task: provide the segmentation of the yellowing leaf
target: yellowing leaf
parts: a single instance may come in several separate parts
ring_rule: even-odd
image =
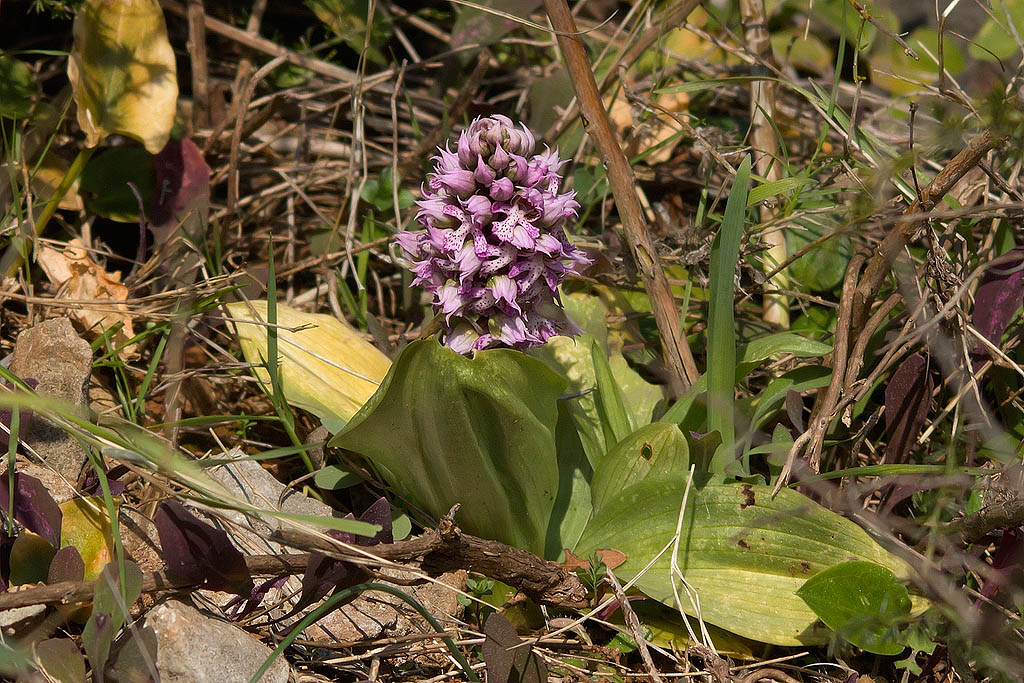
[[[276,309],[278,328],[279,369],[285,401],[291,405],[308,411],[321,418],[350,419],[376,390],[391,366],[391,361],[381,352],[363,339],[348,325],[329,315],[307,313],[279,304]],[[250,304],[243,302],[227,304],[228,311],[235,320],[243,353],[248,363],[263,364],[268,355],[267,321],[267,301],[257,301]],[[269,389],[270,379],[265,368],[257,368],[256,375]]]
[[[73,28],[74,41],[68,65],[68,77],[73,87],[79,125],[87,136],[87,145],[93,147],[110,134],[123,134],[139,140],[154,155],[161,150],[169,138],[175,115],[178,92],[174,54],[168,39],[164,17],[157,0],[86,0],[76,15]]]
[[[94,580],[99,576],[104,566],[114,558],[114,544],[112,534],[112,526],[103,499],[97,497],[72,499],[60,505],[63,516],[61,528],[61,547],[73,546],[78,549],[85,566],[85,580]]]

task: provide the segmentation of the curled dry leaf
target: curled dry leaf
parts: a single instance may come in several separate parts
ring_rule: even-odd
[[[77,107],[77,119],[87,138],[87,146],[93,147],[110,134],[123,134],[139,140],[153,154],[158,153],[168,141],[175,117],[178,92],[174,53],[168,39],[164,16],[157,0],[87,0],[76,14],[73,31],[74,41],[68,65],[68,73]]]
[[[51,282],[60,289],[59,296],[64,299],[88,301],[79,308],[72,308],[69,312],[71,317],[96,336],[118,323],[122,323],[121,329],[114,334],[112,341],[119,348],[135,335],[127,304],[121,303],[128,298],[129,290],[122,284],[120,271],[107,272],[91,258],[81,241],[75,238],[62,249],[42,244],[37,252],[37,261]],[[121,351],[126,357],[136,357],[137,350],[134,344],[124,347]]]

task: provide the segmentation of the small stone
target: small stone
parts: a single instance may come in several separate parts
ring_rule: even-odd
[[[15,472],[27,475],[40,480],[58,505],[78,497],[74,485],[75,481],[70,481],[50,467],[33,463],[17,463]],[[5,463],[0,468],[0,477],[7,477],[7,467]]]
[[[10,368],[15,375],[23,379],[32,378],[38,381],[36,392],[41,395],[55,397],[76,407],[82,417],[88,416],[86,388],[91,372],[93,359],[90,344],[77,335],[69,318],[60,317],[44,321],[20,333],[16,343]],[[87,459],[87,454],[75,438],[46,420],[36,417],[30,430],[20,436],[46,463],[70,481],[77,481],[81,470]]]
[[[430,630],[430,626],[401,599],[385,593],[373,592],[357,597],[309,627],[303,633],[303,637],[313,640],[356,641],[403,635],[418,630]],[[336,510],[281,483],[257,461],[247,458],[236,448],[221,456],[234,462],[206,470],[233,494],[258,508],[326,518],[341,516]],[[230,526],[211,516],[206,519],[219,528],[223,528],[244,554],[293,553],[294,549],[277,544],[267,538],[271,531],[281,526],[271,515],[262,515],[259,520],[227,509],[217,513],[235,522]],[[443,618],[460,614],[461,608],[456,599],[456,592],[446,587],[429,583],[423,586],[401,588],[408,591],[435,616]],[[301,577],[291,577],[282,588],[270,590],[264,604],[272,604],[286,598],[290,605],[301,590]],[[442,583],[461,589],[465,587],[465,571],[442,575]],[[213,604],[222,605],[235,596],[201,591]],[[320,601],[297,615],[285,619],[279,626],[286,627],[296,622],[324,601]],[[279,618],[291,609],[284,605],[271,612],[270,616]],[[390,570],[384,569],[381,574],[387,576]],[[409,576],[399,570],[395,575]]]
[[[157,533],[154,522],[132,507],[122,504],[119,510],[119,528],[124,549],[129,556],[139,567],[143,574],[162,570],[165,564],[161,556]]]
[[[140,625],[124,634],[117,645],[108,665],[105,678],[113,683],[133,683],[152,680],[147,658],[155,664],[157,679],[164,683],[247,683],[271,654],[272,649],[233,624],[207,616],[190,606],[178,601],[170,600],[159,605],[146,614]],[[287,683],[290,669],[284,659],[278,657],[259,681],[266,683]],[[143,656],[143,645],[147,656]]]

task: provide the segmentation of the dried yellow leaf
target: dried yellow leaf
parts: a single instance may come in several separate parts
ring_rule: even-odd
[[[156,154],[163,148],[169,138],[175,115],[178,92],[174,54],[168,39],[164,17],[157,0],[87,0],[76,14],[73,30],[74,40],[68,66],[68,76],[73,88],[79,125],[86,134],[88,147],[93,147],[110,134],[126,135],[141,141],[149,152]]]
[[[321,418],[350,419],[374,393],[392,365],[390,360],[349,326],[330,315],[307,313],[280,304],[276,307],[278,330],[278,365],[284,398],[291,405],[314,414]],[[227,308],[236,324],[243,354],[248,362],[261,365],[268,357],[266,320],[268,307],[267,301],[253,301],[228,304]],[[266,368],[256,368],[257,376],[269,391],[270,379]]]

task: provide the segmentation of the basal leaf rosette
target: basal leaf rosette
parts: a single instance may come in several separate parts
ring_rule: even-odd
[[[560,193],[562,161],[555,149],[535,154],[536,140],[523,124],[517,129],[508,117],[498,115],[474,120],[460,135],[454,152],[446,145],[434,159],[434,169],[422,191],[417,219],[426,231],[401,231],[396,237],[412,266],[414,281],[432,295],[434,308],[442,317],[441,342],[461,354],[501,345],[519,349],[542,344],[552,336],[578,332],[562,311],[557,288],[565,277],[591,262],[583,252],[570,243],[564,231],[569,218],[576,216],[579,205],[573,191]]]

